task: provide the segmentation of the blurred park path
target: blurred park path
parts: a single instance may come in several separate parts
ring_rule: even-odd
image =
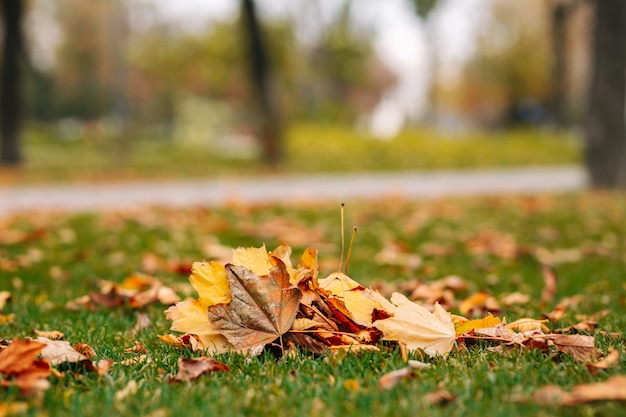
[[[255,178],[239,178],[158,182],[141,182],[98,184],[15,186],[0,186],[0,216],[31,210],[94,211],[111,209],[130,208],[145,205],[183,206],[204,205],[214,206],[229,203],[270,203],[283,202],[346,201],[353,199],[371,199],[392,196],[418,200],[452,196],[565,192],[581,190],[587,186],[587,177],[582,167],[569,166],[565,167],[541,167],[488,170],[387,173],[334,174],[298,176],[270,176]]]

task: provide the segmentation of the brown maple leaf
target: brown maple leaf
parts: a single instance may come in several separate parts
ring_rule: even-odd
[[[178,372],[174,377],[170,378],[170,382],[188,381],[196,378],[208,372],[224,372],[229,371],[229,368],[224,364],[215,360],[214,358],[203,356],[196,358],[179,358],[178,363]]]
[[[299,307],[302,294],[300,290],[289,283],[290,278],[285,265],[281,260],[275,257],[269,257],[273,266],[268,275],[259,276],[246,267],[229,264],[225,266],[232,299],[228,304],[216,304],[208,307],[208,317],[218,331],[223,334],[235,348],[242,351],[255,350],[268,344],[280,337],[289,330],[295,319]]]

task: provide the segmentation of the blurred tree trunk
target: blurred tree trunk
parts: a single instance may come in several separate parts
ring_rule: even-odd
[[[276,169],[282,159],[282,132],[278,107],[273,89],[271,69],[254,1],[250,0],[242,0],[241,11],[243,28],[247,41],[249,64],[249,75],[254,94],[256,110],[256,132],[261,145],[264,162],[272,169]]]
[[[596,0],[592,43],[593,51],[592,72],[585,125],[585,135],[586,139],[585,160],[590,176],[592,186],[604,188],[626,188],[626,142],[625,129],[626,65],[626,0]]]
[[[4,36],[2,62],[2,72],[0,80],[0,165],[18,165],[22,160],[20,141],[21,113],[21,68],[20,61],[23,42],[21,28],[23,9],[23,0],[2,0],[2,15],[4,30]]]
[[[554,119],[554,123],[558,126],[564,126],[567,124],[566,97],[566,28],[570,5],[562,1],[559,1],[551,7],[551,31],[553,56],[552,79],[553,88],[550,100],[550,111]]]

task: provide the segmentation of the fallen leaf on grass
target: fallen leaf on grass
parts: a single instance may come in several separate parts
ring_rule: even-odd
[[[137,315],[137,320],[130,332],[131,335],[135,335],[139,333],[141,331],[149,327],[152,323],[150,319],[147,314],[143,313],[141,313]]]
[[[597,374],[599,370],[604,370],[609,369],[615,367],[619,364],[620,356],[620,352],[617,350],[612,350],[606,357],[601,360],[597,362],[589,362],[586,364],[587,368],[593,375]]]
[[[172,288],[166,286],[157,279],[151,276],[140,274],[133,274],[119,284],[104,280],[99,282],[100,288],[100,292],[93,292],[87,295],[71,300],[66,304],[66,308],[70,310],[78,310],[83,309],[96,310],[100,308],[114,308],[128,305],[131,308],[138,309],[153,303],[160,303],[166,305],[171,305],[181,300]]]
[[[134,380],[130,380],[123,389],[116,392],[115,391],[114,398],[115,402],[119,402],[123,400],[127,397],[131,395],[135,395],[139,389],[139,384]]]
[[[257,348],[272,342],[286,333],[294,322],[302,294],[300,290],[290,284],[285,264],[279,258],[271,257],[271,261],[274,265],[267,275],[258,275],[246,267],[229,264],[226,268],[230,290],[232,297],[230,303],[209,306],[208,311],[209,320],[228,340],[237,349],[243,351]]]
[[[481,291],[471,295],[460,303],[459,310],[463,316],[484,316],[485,313],[492,313],[497,315],[500,311],[500,306],[496,299],[489,294]]]
[[[400,382],[413,376],[414,376],[414,370],[421,370],[430,368],[431,364],[413,360],[408,361],[408,366],[385,374],[380,378],[378,384],[379,388],[387,390],[393,388]]]
[[[6,304],[12,297],[11,293],[7,291],[0,291],[0,312],[2,312]]]
[[[413,376],[413,371],[410,367],[406,367],[400,369],[389,372],[383,375],[379,380],[378,385],[379,389],[387,390],[395,387],[401,381],[412,376]]]
[[[38,337],[36,340],[41,343],[45,344],[45,346],[41,352],[41,357],[48,360],[53,367],[67,362],[72,363],[84,363],[88,362],[91,366],[91,362],[85,356],[80,353],[66,341],[54,340],[44,337]]]
[[[179,358],[178,363],[178,372],[174,377],[170,378],[170,382],[188,381],[197,378],[205,373],[214,372],[226,372],[230,370],[226,365],[217,361],[214,358],[203,356],[196,358]]]
[[[51,340],[59,340],[64,338],[64,334],[61,332],[56,330],[48,331],[44,331],[34,330],[34,333],[39,337],[44,337]]]
[[[544,405],[561,405],[570,406],[584,404],[599,401],[626,401],[626,376],[619,375],[611,378],[603,382],[576,385],[571,392],[565,391],[558,386],[550,385],[545,386],[536,391],[532,398],[534,402]]]
[[[595,340],[593,336],[577,335],[549,335],[549,341],[560,351],[564,353],[571,354],[578,362],[585,362],[596,359],[603,354],[599,350],[595,348]]]
[[[452,350],[456,336],[455,329],[450,314],[443,309],[439,304],[435,304],[433,313],[422,307],[412,302],[400,293],[394,293],[391,298],[391,302],[395,305],[392,312],[393,316],[382,320],[374,321],[373,326],[381,330],[386,340],[395,340],[405,344],[409,350],[423,349],[429,356],[446,355]]]
[[[481,319],[469,320],[455,322],[455,331],[457,336],[459,336],[469,332],[473,330],[487,328],[492,327],[502,322],[499,317],[495,317],[490,314],[485,317]]]
[[[12,416],[15,415],[26,415],[29,409],[28,403],[24,402],[11,402],[9,403],[0,403],[0,417]]]
[[[5,349],[0,352],[0,375],[4,375],[5,379],[0,379],[0,386],[7,387],[13,385],[18,387],[23,394],[28,394],[33,392],[46,390],[50,385],[48,378],[51,373],[51,369],[47,360],[36,358],[45,347],[46,345],[42,343],[30,340],[22,341],[18,339],[14,339]]]
[[[126,348],[124,350],[125,353],[140,353],[142,354],[147,353],[147,350],[143,344],[138,341],[135,341],[132,347]]]

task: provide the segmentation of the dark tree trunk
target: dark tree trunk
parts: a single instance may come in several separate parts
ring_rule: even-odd
[[[593,64],[585,129],[586,143],[585,160],[590,176],[591,186],[603,188],[626,188],[626,148],[625,125],[626,67],[626,0],[596,0],[593,36]]]
[[[566,107],[566,28],[570,5],[560,2],[552,6],[551,15],[551,26],[552,48],[554,59],[552,70],[552,79],[553,89],[550,101],[550,110],[556,126],[563,126],[567,124]]]
[[[23,0],[2,0],[3,14],[4,36],[2,62],[2,72],[0,80],[0,165],[18,165],[22,159],[20,144],[21,107],[21,67],[20,62],[22,47],[22,39],[21,26],[23,10]]]
[[[256,101],[256,130],[261,144],[264,162],[273,169],[277,168],[282,158],[282,136],[278,108],[272,85],[271,69],[254,2],[253,0],[242,0],[242,22],[248,45],[249,69],[250,78]]]

